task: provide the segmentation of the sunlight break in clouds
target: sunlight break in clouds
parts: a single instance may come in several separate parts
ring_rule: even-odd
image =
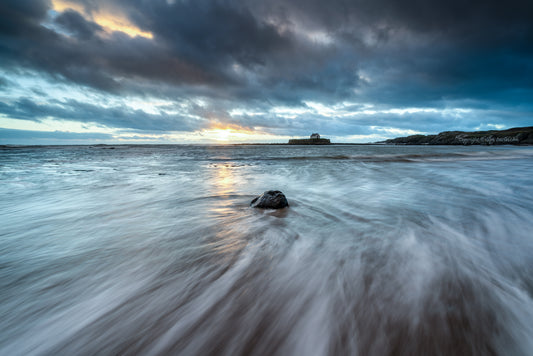
[[[149,32],[140,29],[131,23],[131,22],[127,17],[120,13],[115,9],[99,9],[93,12],[94,11],[87,12],[83,6],[73,1],[65,0],[52,0],[52,6],[54,11],[63,12],[69,9],[74,10],[84,16],[87,20],[91,20],[104,28],[108,34],[117,31],[122,32],[132,37],[139,36],[151,39],[153,38],[153,34]]]

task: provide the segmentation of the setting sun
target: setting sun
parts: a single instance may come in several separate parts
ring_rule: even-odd
[[[236,125],[231,125],[227,126],[215,124],[212,128],[201,131],[202,137],[208,141],[220,143],[235,143],[258,142],[272,142],[281,140],[286,141],[291,137],[270,134],[262,131],[243,127]]]
[[[250,138],[255,138],[262,133],[246,128],[242,127],[238,125],[225,125],[214,123],[211,128],[203,131],[202,133],[204,137],[212,141],[221,142],[233,142],[231,141],[240,142],[252,139]]]

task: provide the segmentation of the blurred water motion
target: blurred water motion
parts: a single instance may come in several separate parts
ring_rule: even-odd
[[[529,147],[241,146],[107,146],[77,147],[25,147],[0,149],[0,355],[168,354],[215,355],[531,355],[533,351],[533,149]],[[248,206],[253,197],[269,189],[283,190],[292,206],[282,211],[256,210]]]

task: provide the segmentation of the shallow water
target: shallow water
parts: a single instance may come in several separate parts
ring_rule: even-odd
[[[207,355],[388,355],[533,355],[533,147],[309,146],[76,146],[72,147],[33,147],[0,149],[0,355],[164,354]],[[270,188],[284,191],[291,207],[280,211],[256,210],[247,206],[255,196]]]

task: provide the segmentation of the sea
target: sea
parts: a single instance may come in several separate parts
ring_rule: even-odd
[[[533,355],[533,147],[505,146],[407,146],[361,145],[301,146],[279,145],[100,145],[92,146],[17,146],[0,148],[0,355],[449,355]],[[268,190],[282,190],[290,206],[276,211],[250,208],[251,199]]]

